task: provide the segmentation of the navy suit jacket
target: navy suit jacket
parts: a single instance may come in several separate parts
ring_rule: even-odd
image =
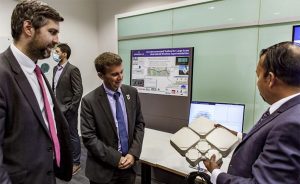
[[[81,105],[81,129],[83,142],[88,151],[86,166],[86,175],[91,181],[99,183],[108,183],[111,179],[114,173],[118,168],[118,165],[122,154],[118,150],[118,134],[109,102],[104,87],[102,85],[83,97]],[[122,85],[121,90],[123,94],[127,113],[128,125],[128,141],[129,149],[128,154],[133,155],[137,160],[141,153],[142,145],[144,134],[144,127],[145,125],[141,109],[141,106],[137,90],[130,86]],[[134,165],[132,169],[136,169]]]
[[[296,96],[285,103],[278,109],[260,123],[254,126],[252,130],[246,135],[238,146],[233,154],[227,173],[221,173],[217,179],[217,184],[274,184],[300,184],[300,96]]]
[[[43,76],[52,98],[54,105],[54,114],[59,142],[60,142],[61,160],[61,167],[57,168],[53,160],[53,149],[50,134],[43,119],[42,114],[35,96],[30,84],[27,79],[19,64],[15,58],[10,48],[0,55],[0,184],[18,184],[51,184],[55,183],[55,176],[65,180],[70,180],[72,176],[72,156],[69,131],[67,123],[63,115],[59,109],[56,101],[49,84],[44,75]]]

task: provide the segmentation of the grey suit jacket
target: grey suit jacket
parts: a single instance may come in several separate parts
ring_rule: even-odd
[[[60,108],[64,113],[68,111],[70,111],[74,113],[77,113],[80,102],[83,92],[82,81],[80,72],[78,68],[68,62],[63,69],[63,70],[58,81],[56,88],[56,97]],[[53,70],[52,90],[53,89],[54,91],[54,77],[56,73],[57,69],[56,65]]]
[[[19,183],[26,184],[53,184],[55,179],[54,174],[58,177],[64,180],[70,180],[72,176],[72,156],[69,132],[68,126],[64,117],[59,109],[54,96],[52,92],[50,91],[54,105],[54,113],[59,141],[61,148],[61,167],[57,168],[53,161],[53,151],[51,138],[42,116],[37,100],[31,87],[19,64],[9,48],[5,52],[0,55],[0,143],[0,184],[12,183],[15,184]],[[43,76],[47,85],[48,89],[51,89],[47,79]]]
[[[254,183],[265,184],[300,184],[300,101],[300,96],[296,96],[284,104],[278,109],[259,124],[253,127],[253,128],[244,138],[235,151],[232,157],[228,170],[228,174],[222,173],[218,176],[217,181],[218,184],[250,184]]]
[[[118,141],[117,130],[107,96],[103,86],[103,85],[88,94],[82,99],[81,108],[81,129],[83,142],[88,151],[86,167],[86,175],[91,181],[105,183],[110,181],[114,172],[117,168],[122,154],[118,150]],[[126,85],[122,85],[121,89],[124,96],[128,120],[129,151],[128,153],[132,155],[137,159],[139,158],[141,151],[145,124],[141,110],[141,106],[137,90],[134,88]]]

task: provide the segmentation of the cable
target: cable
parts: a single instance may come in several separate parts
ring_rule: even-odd
[[[204,180],[206,184],[213,184],[210,181],[210,176],[207,174],[203,172],[194,171],[194,172],[189,173],[189,174],[186,178],[186,183],[189,184],[195,184],[196,177],[198,176],[203,180]]]

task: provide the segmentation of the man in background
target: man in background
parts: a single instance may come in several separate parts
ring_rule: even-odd
[[[13,42],[7,50],[0,55],[0,164],[0,184],[56,184],[55,177],[68,181],[72,178],[72,163],[70,139],[68,125],[59,108],[46,77],[42,74],[41,70],[37,64],[38,60],[50,57],[52,48],[58,43],[59,24],[63,19],[56,10],[41,1],[28,1],[19,2],[13,11],[11,19],[11,27]]]
[[[86,167],[86,175],[89,179],[91,184],[135,184],[136,161],[140,156],[144,134],[144,128],[145,124],[141,110],[141,106],[137,90],[130,86],[122,85],[123,73],[122,59],[117,54],[106,52],[95,58],[95,66],[99,77],[103,80],[103,84],[88,94],[82,99],[81,112],[81,129],[83,142],[88,151]]]
[[[214,156],[209,160],[203,162],[211,174],[211,182],[214,184],[230,184],[228,183],[241,184],[296,184],[300,184],[300,141],[299,137],[300,133],[300,46],[290,42],[282,42],[261,51],[260,58],[256,71],[258,79],[257,84],[258,88],[263,99],[271,106],[247,135],[244,135],[242,142],[238,145],[233,154],[227,173],[221,172]]]
[[[71,49],[66,43],[61,43],[56,46],[53,56],[54,61],[58,62],[58,65],[55,66],[53,70],[53,76],[52,89],[53,89],[60,108],[62,111],[69,125],[71,140],[73,156],[73,175],[77,174],[80,169],[80,164],[81,146],[80,139],[78,133],[78,110],[81,99],[83,92],[82,81],[80,72],[78,68],[70,63],[68,60],[71,54]]]

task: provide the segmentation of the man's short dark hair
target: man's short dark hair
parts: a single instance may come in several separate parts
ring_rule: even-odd
[[[56,46],[56,47],[60,48],[61,52],[63,53],[67,53],[67,58],[68,60],[71,54],[71,49],[68,45],[64,43],[61,43]]]
[[[104,52],[95,59],[95,65],[96,71],[104,75],[106,73],[106,69],[111,66],[118,66],[122,64],[122,60],[120,56],[116,54],[109,52]]]
[[[260,57],[264,56],[265,54],[265,59],[262,66],[266,72],[265,73],[265,77],[267,76],[269,72],[272,72],[277,78],[281,80],[285,83],[292,86],[300,86],[300,49],[299,44],[298,44],[291,42],[281,42],[261,51],[260,53]]]
[[[23,22],[27,20],[29,20],[32,24],[33,28],[38,29],[43,26],[47,24],[48,19],[54,20],[55,21],[62,22],[64,19],[57,11],[45,3],[40,1],[32,0],[26,0],[19,3],[18,3],[13,11],[11,18],[11,33],[14,40],[18,41],[22,32]]]

